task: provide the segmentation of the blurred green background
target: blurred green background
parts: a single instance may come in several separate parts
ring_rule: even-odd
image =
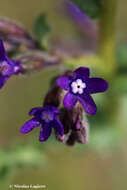
[[[40,106],[46,90],[48,90],[50,79],[58,74],[58,68],[44,70],[41,73],[23,77],[14,76],[9,80],[5,86],[0,92],[0,143],[1,147],[0,158],[0,185],[2,190],[8,190],[10,184],[35,184],[46,185],[48,190],[127,190],[127,151],[126,147],[127,121],[127,74],[122,74],[115,79],[114,87],[114,91],[110,90],[105,94],[95,96],[98,107],[98,114],[92,118],[89,117],[91,128],[90,140],[88,144],[84,145],[77,145],[71,148],[55,141],[53,136],[45,143],[38,143],[38,129],[36,129],[26,136],[19,133],[20,128],[27,119],[29,119],[28,112],[32,107]],[[75,45],[80,43],[80,34],[76,26],[67,17],[61,10],[62,0],[57,1],[53,0],[26,0],[19,1],[17,0],[0,0],[0,16],[5,16],[16,20],[20,22],[30,31],[32,31],[33,23],[37,16],[42,12],[47,12],[48,17],[48,21],[52,27],[52,31],[49,38],[59,46],[60,40],[54,40],[56,39],[71,39]],[[117,24],[116,29],[117,33],[118,65],[121,63],[126,64],[127,57],[126,53],[127,33],[126,9],[127,5],[127,0],[122,0],[118,2],[117,19]]]

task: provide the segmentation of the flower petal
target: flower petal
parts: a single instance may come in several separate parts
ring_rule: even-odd
[[[81,94],[83,93],[83,89],[81,87],[79,90],[78,88],[78,93]]]
[[[74,78],[80,78],[78,79],[82,78],[87,79],[89,76],[90,72],[89,68],[85,67],[80,67],[74,71]]]
[[[40,113],[38,112],[41,112],[43,110],[42,107],[34,107],[36,108],[32,108],[29,113],[30,116],[35,115]]]
[[[57,107],[52,106],[52,110],[55,114],[59,115],[61,112],[60,113],[59,109],[55,108]]]
[[[92,94],[93,93],[97,93],[106,91],[108,88],[108,84],[104,79],[98,78],[91,78],[88,80],[87,87],[88,93]]]
[[[4,41],[0,40],[0,61],[2,61],[6,59],[6,52],[4,47],[3,42]]]
[[[52,112],[53,112],[57,115],[60,114],[59,108],[58,110],[55,106],[53,106],[49,105],[51,106],[47,105],[42,109],[46,111],[49,110]]]
[[[76,81],[77,85],[81,86],[82,84],[82,80],[81,79],[77,79]]]
[[[86,83],[82,83],[81,86],[81,88],[86,88]]]
[[[72,89],[73,88],[77,87],[77,83],[76,82],[72,82],[71,85]]]
[[[65,90],[69,90],[69,83],[71,79],[71,77],[67,76],[62,76],[60,77],[56,80],[56,84],[61,88]]]
[[[64,98],[63,102],[64,106],[70,110],[71,109],[74,107],[77,101],[77,97],[74,95],[70,93],[67,93]]]
[[[64,128],[61,122],[57,117],[52,123],[52,126],[56,131],[57,132],[62,136],[64,135]]]
[[[79,98],[80,103],[81,103],[85,110],[88,114],[92,115],[96,114],[97,109],[96,105],[93,100],[91,96],[88,94],[82,94],[84,95],[79,95],[78,100]]]
[[[77,86],[76,86],[74,87],[72,87],[72,91],[75,95],[79,90]]]
[[[41,124],[39,122],[34,120],[35,119],[32,119],[28,121],[21,127],[20,132],[23,133],[27,133],[33,130],[34,128],[39,126]]]
[[[46,141],[49,137],[51,134],[51,128],[48,124],[44,124],[42,128],[41,126],[40,134],[39,141]]]

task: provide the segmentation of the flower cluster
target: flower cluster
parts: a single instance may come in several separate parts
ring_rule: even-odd
[[[10,59],[9,59],[7,55],[4,47],[3,42],[4,41],[0,40],[0,88],[2,88],[4,84],[5,84],[8,79],[9,78],[14,74],[18,74],[22,71],[22,67],[19,61],[14,61]]]
[[[22,126],[20,130],[21,133],[27,133],[31,131],[35,128],[40,126],[40,134],[39,141],[46,141],[51,134],[52,128],[55,130],[55,135],[57,140],[72,146],[76,142],[82,143],[86,143],[88,140],[88,128],[89,126],[87,121],[85,112],[91,115],[96,114],[97,107],[91,95],[92,94],[106,91],[108,87],[108,83],[104,79],[100,78],[90,78],[90,72],[89,68],[85,67],[80,67],[73,71],[67,71],[63,76],[59,76],[55,81],[55,85],[49,90],[44,99],[43,106],[41,107],[34,108],[30,111],[29,115],[33,117]],[[12,60],[8,57],[3,44],[3,40],[0,40],[0,88],[2,88],[5,83],[12,75],[17,74],[23,73],[23,63],[21,58],[18,60]],[[57,60],[55,58],[54,64],[57,64]],[[52,62],[52,58],[49,60]],[[60,106],[64,104],[64,107]],[[67,92],[65,95],[65,90]]]
[[[89,127],[88,122],[86,117],[86,113],[90,115],[94,115],[97,111],[97,107],[91,95],[95,93],[98,93],[106,91],[108,87],[108,83],[104,79],[100,78],[91,78],[89,68],[85,67],[80,67],[73,71],[66,71],[62,76],[58,76],[55,80],[55,83],[51,85],[49,90],[46,95],[43,102],[42,106],[31,109],[29,115],[33,117],[28,121],[21,127],[20,132],[24,134],[28,133],[37,127],[40,127],[40,134],[39,141],[46,141],[50,136],[53,128],[55,132],[56,141],[57,140],[64,143],[68,145],[73,145],[77,142],[82,144],[88,142],[88,132]],[[40,71],[45,68],[54,66],[58,65],[62,62],[61,55],[58,55],[58,53],[51,51],[43,51],[37,37],[32,36],[22,27],[16,23],[5,19],[0,19],[2,23],[0,27],[1,38],[4,39],[4,44],[2,40],[0,40],[0,88],[2,88],[8,79],[13,75],[32,73],[35,71]],[[78,15],[73,19],[79,20],[83,15],[83,22],[87,23],[88,17],[78,8],[72,3],[68,0],[68,7],[73,18],[76,12]],[[19,53],[17,53],[17,60],[10,59],[6,52],[4,45],[8,47],[6,51],[13,52],[15,48],[18,48],[19,52],[20,52],[21,45],[22,43],[27,51],[23,51],[23,50]],[[44,19],[42,14],[39,18]],[[27,64],[30,62],[32,64]],[[44,26],[47,28],[47,25]]]
[[[96,104],[95,104],[93,98],[92,100],[91,94],[106,91],[108,87],[108,83],[104,79],[98,78],[89,78],[90,72],[89,68],[84,67],[80,67],[73,72],[66,72],[66,74],[57,78],[55,86],[49,91],[44,99],[43,107],[38,108],[34,108],[30,111],[30,115],[34,117],[22,126],[20,131],[23,133],[27,133],[36,127],[41,126],[39,141],[46,141],[51,134],[51,129],[54,128],[56,137],[57,140],[72,146],[76,142],[82,143],[86,143],[88,140],[88,130],[89,126],[87,121],[85,112],[91,115],[95,114],[97,110]],[[61,108],[61,111],[57,108],[60,107],[62,101],[65,108]],[[65,95],[65,91],[68,93]],[[60,118],[57,117],[60,115]]]

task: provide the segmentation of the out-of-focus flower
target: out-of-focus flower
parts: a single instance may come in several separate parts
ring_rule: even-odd
[[[4,46],[6,50],[7,53],[12,53],[16,52],[16,51],[19,46],[17,43],[13,43],[13,42],[7,40],[7,38],[2,38],[1,34],[0,36],[1,40],[3,40],[4,44]]]
[[[85,67],[80,67],[74,71],[74,75],[72,76],[67,76],[67,75],[59,77],[56,81],[57,85],[68,92],[65,96],[63,102],[64,106],[70,110],[76,105],[77,101],[79,101],[82,105],[87,113],[91,115],[96,114],[97,108],[95,103],[90,94],[102,92],[106,91],[108,87],[108,83],[103,79],[99,78],[89,78],[90,72],[89,68]]]
[[[16,58],[18,60],[22,63],[22,65],[23,69],[22,74],[30,74],[30,73],[32,74],[36,72],[39,72],[44,69],[50,68],[57,65],[59,66],[62,62],[62,57],[61,59],[60,55],[56,54],[55,52],[47,51],[48,52],[44,51],[32,50],[31,51],[27,51],[24,53],[19,54]]]
[[[39,140],[42,141],[46,141],[49,137],[51,134],[52,128],[61,136],[65,135],[64,134],[64,130],[63,126],[58,117],[58,116],[60,113],[60,112],[56,107],[52,106],[46,106],[42,107],[39,107],[31,109],[31,112],[30,110],[29,115],[32,116],[33,114],[33,118],[27,122],[21,127],[20,131],[23,133],[27,133],[31,131],[35,128],[39,126],[40,126],[40,135]]]
[[[14,74],[19,74],[22,70],[22,69],[21,65],[19,61],[14,61],[10,59],[9,59],[7,55],[4,47],[3,42],[4,41],[0,40],[0,88],[2,88],[5,83],[8,79],[9,78]]]
[[[19,47],[20,45],[24,45],[26,48],[31,49],[38,49],[39,47],[39,45],[35,38],[28,33],[27,31],[22,25],[15,21],[11,19],[3,17],[0,17],[0,38],[3,40],[8,42],[8,44],[13,45],[13,44],[17,46],[15,47]]]
[[[78,102],[75,107],[74,106],[72,110],[66,110],[68,109],[64,108],[61,110],[62,114],[61,115],[61,121],[64,127],[64,136],[61,137],[56,131],[55,135],[56,133],[56,139],[59,141],[71,146],[75,144],[77,142],[83,144],[87,143],[88,142],[89,134],[89,125],[87,120],[86,115],[82,107]]]
[[[81,9],[76,6],[72,1],[68,0],[66,2],[66,8],[68,13],[71,18],[72,18],[77,22],[79,23],[77,24],[83,24],[81,25],[86,24],[86,20],[87,21],[89,17],[82,11],[81,10]]]
[[[96,21],[94,21],[86,14],[75,4],[71,1],[70,0],[66,0],[66,4],[65,5],[67,6],[65,6],[67,13],[72,20],[76,23],[81,31],[88,34],[90,36],[96,37],[97,27],[96,29],[97,25],[96,27],[97,24]]]

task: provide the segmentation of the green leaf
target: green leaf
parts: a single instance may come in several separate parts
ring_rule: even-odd
[[[100,16],[101,12],[101,0],[70,0],[75,4],[86,14],[92,18],[98,18]]]
[[[34,33],[38,41],[41,45],[42,46],[44,46],[45,41],[44,43],[44,37],[46,37],[47,33],[48,33],[52,30],[51,29],[48,23],[47,22],[47,15],[45,13],[41,13],[37,18],[34,25]]]

